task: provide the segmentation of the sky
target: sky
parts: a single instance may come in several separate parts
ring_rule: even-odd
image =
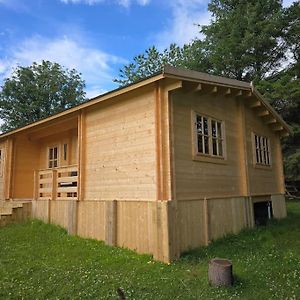
[[[154,45],[161,50],[173,43],[180,45],[187,43],[200,36],[197,24],[205,25],[210,23],[211,16],[207,9],[208,0],[0,0],[0,87],[5,77],[9,77],[13,69],[17,66],[30,66],[34,61],[49,60],[58,63],[69,69],[74,68],[81,74],[86,83],[87,97],[93,97],[118,87],[112,80],[118,76],[119,70],[123,65],[129,63],[135,55],[139,54],[149,47]],[[284,5],[288,6],[294,1],[284,0]]]

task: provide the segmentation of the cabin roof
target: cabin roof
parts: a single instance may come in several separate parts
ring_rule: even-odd
[[[254,97],[258,99],[264,107],[285,130],[289,134],[293,133],[290,128],[282,118],[254,87],[252,83],[237,80],[219,76],[211,75],[206,73],[165,65],[161,72],[156,73],[149,77],[105,93],[92,98],[74,107],[55,114],[35,122],[31,123],[19,128],[0,134],[0,139],[14,134],[40,125],[45,123],[73,113],[96,104],[103,101],[108,100],[119,95],[124,94],[138,88],[160,80],[166,78],[170,78],[177,79],[181,81],[193,82],[218,86],[243,90],[252,93]]]

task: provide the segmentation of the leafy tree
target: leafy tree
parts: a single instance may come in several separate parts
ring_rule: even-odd
[[[222,75],[240,80],[257,81],[264,78],[279,67],[284,55],[286,47],[286,43],[282,38],[284,27],[284,23],[282,18],[283,12],[282,4],[280,0],[213,0],[207,5],[213,16],[212,24],[201,27],[201,31],[205,36],[204,42],[212,68],[211,72],[218,75]]]
[[[287,8],[284,14],[285,29],[283,37],[287,43],[290,56],[290,63],[280,72],[273,77],[270,77],[265,80],[260,82],[258,87],[264,95],[271,103],[275,108],[291,126],[293,130],[293,135],[283,140],[283,149],[286,177],[290,179],[296,179],[300,180],[300,97],[300,15],[300,3],[296,1],[293,5]]]
[[[0,92],[0,118],[5,121],[1,128],[4,132],[41,119],[53,114],[72,107],[84,101],[85,99],[85,94],[84,90],[85,84],[75,69],[69,70],[64,68],[57,63],[53,63],[48,61],[42,61],[40,64],[36,63],[28,67],[17,67],[10,78],[5,79],[4,83]]]
[[[161,52],[157,48],[153,46],[147,49],[145,52],[134,57],[132,62],[120,69],[119,74],[119,78],[115,78],[113,82],[117,82],[121,86],[123,86],[134,82],[153,75],[161,71],[164,65],[166,64],[179,67],[185,67],[191,69],[204,71],[208,69],[208,67],[205,63],[205,53],[201,41],[196,41],[192,43],[181,47],[175,44],[171,44],[170,47]]]

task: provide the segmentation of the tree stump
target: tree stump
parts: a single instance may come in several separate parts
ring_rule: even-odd
[[[213,286],[222,286],[229,287],[233,285],[233,279],[232,264],[230,260],[218,258],[214,258],[209,262],[209,266],[208,273],[209,283]]]

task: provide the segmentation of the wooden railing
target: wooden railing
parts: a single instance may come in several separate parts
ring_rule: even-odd
[[[41,200],[49,200],[47,199],[56,200],[77,200],[78,196],[78,169],[77,165],[71,165],[73,166],[60,167],[52,169],[40,170],[36,171],[35,175],[36,179],[35,180],[36,184],[35,191],[35,198]]]

